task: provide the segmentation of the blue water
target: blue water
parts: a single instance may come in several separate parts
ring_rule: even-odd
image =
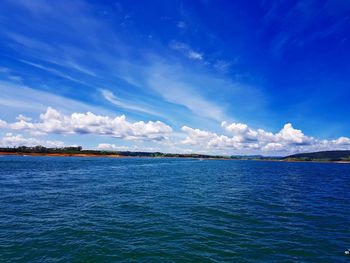
[[[55,157],[7,157],[0,157],[0,262],[217,262],[350,262],[350,257],[343,253],[350,245],[350,165],[343,164],[293,163],[180,159],[126,159]]]

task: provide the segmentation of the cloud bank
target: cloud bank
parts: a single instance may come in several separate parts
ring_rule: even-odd
[[[262,129],[254,129],[243,123],[229,123],[225,121],[221,123],[222,134],[210,131],[198,129],[187,126],[181,127],[181,132],[175,131],[168,125],[160,121],[145,121],[129,122],[124,115],[113,117],[95,114],[91,112],[81,113],[73,113],[68,116],[50,107],[44,113],[40,114],[38,122],[23,115],[19,115],[16,122],[10,123],[0,120],[0,129],[7,130],[26,131],[33,135],[58,134],[66,135],[73,134],[86,134],[107,136],[126,140],[149,141],[157,142],[157,147],[134,146],[130,145],[126,147],[108,142],[98,144],[98,149],[114,150],[119,149],[130,149],[137,150],[141,148],[165,151],[175,149],[180,153],[191,147],[191,152],[220,153],[230,154],[239,153],[259,153],[276,155],[282,155],[291,153],[327,150],[335,150],[350,149],[350,140],[347,136],[329,140],[322,140],[304,134],[301,130],[294,128],[291,123],[287,123],[277,132],[266,131]],[[21,135],[14,135],[8,132],[0,141],[0,146],[39,145],[37,144],[55,147],[62,146],[63,142],[51,141],[44,141],[33,138],[25,138]]]
[[[22,136],[24,135],[18,134],[17,135],[10,133],[6,133],[4,137],[0,139],[0,147],[8,147],[29,146],[34,146],[41,145],[47,147],[62,147],[65,145],[64,142],[60,141],[43,140],[39,140],[35,138],[26,138]]]
[[[125,115],[113,117],[98,115],[90,112],[84,113],[73,113],[70,115],[65,115],[50,107],[46,111],[46,112],[40,115],[40,122],[32,122],[27,120],[22,117],[19,121],[9,124],[2,124],[13,130],[21,130],[28,131],[33,134],[84,134],[105,135],[109,135],[113,137],[126,139],[129,140],[155,140],[157,141],[165,139],[168,134],[172,132],[172,128],[160,121],[151,121],[147,122],[141,121],[132,123],[126,120]]]
[[[262,129],[252,129],[247,124],[241,123],[230,123],[222,122],[221,126],[229,135],[219,135],[213,132],[197,129],[185,126],[182,127],[182,131],[186,134],[186,138],[182,140],[182,144],[188,144],[194,146],[200,146],[205,148],[209,151],[214,150],[237,150],[252,151],[266,153],[288,153],[308,151],[330,150],[345,149],[350,149],[350,139],[346,137],[341,137],[334,140],[322,140],[316,139],[310,136],[306,136],[302,131],[294,128],[291,123],[285,124],[283,128],[277,133],[269,132]]]

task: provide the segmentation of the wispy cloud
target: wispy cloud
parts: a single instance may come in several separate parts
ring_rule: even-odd
[[[221,72],[227,73],[225,72],[229,71],[230,67],[232,66],[233,62],[229,61],[227,61],[219,59],[219,60],[216,61],[213,66],[215,69]]]
[[[127,110],[139,112],[144,113],[149,115],[158,116],[163,115],[160,113],[155,111],[148,108],[147,107],[138,105],[133,102],[127,100],[123,100],[117,97],[110,91],[105,89],[101,89],[100,91],[102,95],[106,100],[115,105],[119,107]]]
[[[184,30],[188,27],[187,26],[186,22],[182,21],[180,21],[177,23],[177,27],[180,29]]]
[[[78,72],[88,75],[92,77],[97,77],[97,74],[90,69],[84,66],[77,62],[78,58],[73,58],[79,55],[81,57],[77,51],[62,44],[58,45],[49,45],[45,42],[37,39],[20,34],[11,32],[5,32],[5,36],[11,41],[19,45],[21,50],[24,49],[25,53],[29,54],[33,53],[34,57],[54,66],[58,66],[62,68],[68,69],[72,69]],[[77,79],[74,79],[66,74],[64,74],[56,69],[45,66],[26,60],[22,60],[21,62],[47,71],[64,78],[77,82]]]
[[[149,68],[147,84],[151,88],[166,100],[175,104],[182,105],[195,114],[202,117],[222,122],[226,117],[224,108],[204,98],[198,91],[201,88],[190,83],[185,76],[182,76],[181,69],[172,66],[164,65],[157,65],[157,66]]]
[[[2,116],[17,112],[19,114],[28,113],[32,114],[36,114],[43,111],[49,106],[61,109],[65,111],[72,112],[79,110],[86,111],[93,111],[98,113],[102,113],[106,114],[111,112],[101,107],[96,106],[58,95],[51,92],[34,89],[28,86],[21,84],[5,81],[0,81],[0,104]]]
[[[2,76],[3,79],[7,79],[9,81],[17,83],[21,83],[23,81],[22,77],[12,71],[11,69],[3,67],[0,67],[0,72]]]
[[[271,37],[271,51],[274,55],[281,56],[290,48],[311,44],[315,41],[321,40],[343,29],[345,33],[347,27],[341,28],[349,22],[349,17],[347,13],[350,9],[350,5],[348,1],[325,1],[303,0],[296,1],[293,1],[290,8],[285,9],[285,3],[282,1],[273,1],[273,4],[267,1],[263,5],[270,7],[263,18],[262,34],[266,33],[271,34],[270,29],[274,28],[275,35]],[[322,25],[322,28],[317,27],[317,23],[314,21],[321,21]],[[331,11],[337,10],[336,14]],[[298,23],[294,23],[297,19]]]
[[[36,63],[24,60],[18,60],[21,61],[21,62],[34,67],[48,72],[65,79],[68,80],[81,84],[88,86],[90,85],[84,81],[82,81],[79,79],[75,78],[56,69],[46,66]]]
[[[41,0],[37,0],[33,3],[25,3],[21,2],[16,4],[30,10],[35,17],[31,22],[31,26],[42,33],[38,35],[46,36],[46,27],[35,27],[43,18],[51,16],[61,22],[64,35],[68,38],[68,42],[53,40],[49,48],[55,51],[45,49],[40,53],[40,46],[45,45],[45,41],[32,37],[13,37],[12,40],[25,44],[28,49],[25,57],[21,62],[73,82],[84,85],[89,86],[93,92],[100,93],[108,101],[122,110],[126,110],[165,118],[170,116],[178,122],[183,122],[188,119],[200,117],[205,127],[207,122],[227,120],[231,120],[229,111],[227,107],[231,102],[225,102],[224,88],[230,96],[242,97],[242,93],[236,94],[234,84],[230,79],[226,79],[217,81],[216,78],[204,63],[197,63],[198,69],[193,69],[188,65],[189,61],[173,56],[173,52],[169,52],[169,42],[156,44],[161,48],[156,50],[145,46],[140,53],[129,47],[129,43],[123,43],[104,21],[97,19],[90,11],[91,6],[83,1],[73,2],[71,8],[75,10],[76,16],[61,15],[66,11],[71,14],[69,7],[56,3],[52,4]],[[170,44],[170,48],[180,53],[189,59],[195,61],[203,61],[207,59],[204,54],[188,44],[173,40]],[[127,93],[135,92],[138,99],[127,97],[112,88],[100,92],[99,87],[114,87],[112,85],[124,85],[121,89],[128,90],[132,84],[138,88]],[[218,63],[212,65],[216,70],[225,71],[231,66],[229,61],[211,58]],[[80,28],[80,32],[66,30],[66,25],[75,24],[75,28]],[[74,69],[90,76],[84,76],[66,68]],[[244,93],[252,97],[249,89],[245,89]],[[258,99],[253,98],[254,105],[258,103]],[[121,83],[120,79],[126,81],[129,85]],[[192,79],[203,79],[203,81],[197,82]],[[90,77],[98,78],[91,81]],[[84,45],[79,45],[83,39]],[[76,94],[69,94],[77,98]],[[247,101],[246,105],[253,105]],[[232,104],[238,101],[233,99]],[[118,44],[108,45],[112,42]],[[38,8],[43,4],[43,9]],[[177,26],[185,26],[181,23]],[[54,14],[55,9],[58,13]],[[152,95],[152,99],[148,100]]]
[[[184,43],[175,41],[173,41],[170,43],[170,47],[175,50],[181,52],[182,54],[190,59],[195,60],[203,60],[203,54],[194,50],[188,45]]]
[[[91,70],[86,68],[86,67],[83,66],[78,64],[78,63],[71,61],[73,60],[69,60],[67,61],[66,61],[65,65],[67,65],[72,68],[83,73],[87,75],[89,75],[93,77],[97,77],[97,74]],[[61,66],[63,66],[62,64],[61,62]]]
[[[31,49],[41,50],[41,52],[54,52],[55,49],[53,47],[46,43],[42,41],[25,36],[26,35],[10,32],[6,32],[5,35],[11,40],[15,42],[21,46],[23,49],[23,47]]]

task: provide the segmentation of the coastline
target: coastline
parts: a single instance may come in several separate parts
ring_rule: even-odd
[[[0,152],[0,156],[31,156],[60,157],[89,157],[112,158],[153,158],[157,159],[162,158],[179,158],[188,159],[211,160],[220,160],[241,161],[245,161],[274,162],[297,163],[329,163],[346,164],[350,164],[350,161],[326,161],[314,160],[310,161],[298,160],[268,159],[248,159],[226,158],[219,158],[211,157],[213,158],[189,157],[177,157],[163,156],[165,157],[159,156],[155,157],[149,156],[127,156],[115,154],[106,154],[100,153],[102,154],[86,153],[39,153],[17,152]]]
[[[39,156],[58,157],[100,157],[119,158],[126,158],[126,156],[123,156],[115,154],[96,154],[76,153],[33,153],[15,152],[0,152],[0,156],[2,155],[6,155],[25,156]]]
[[[175,157],[165,156],[164,157],[160,156],[155,157],[149,156],[127,156],[115,154],[104,154],[82,153],[35,153],[15,152],[0,152],[0,156],[6,155],[19,156],[36,156],[57,157],[91,157],[112,158],[150,158],[154,159],[167,158],[173,158],[194,159],[215,160],[233,160],[235,159],[227,158],[212,158],[190,157],[181,157],[173,156]]]

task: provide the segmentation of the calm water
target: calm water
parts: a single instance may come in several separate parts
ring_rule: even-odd
[[[343,253],[350,245],[350,164],[287,163],[265,162],[174,159],[128,159],[37,157],[0,157],[0,262],[111,262],[115,261],[132,262],[350,262],[350,257]]]

